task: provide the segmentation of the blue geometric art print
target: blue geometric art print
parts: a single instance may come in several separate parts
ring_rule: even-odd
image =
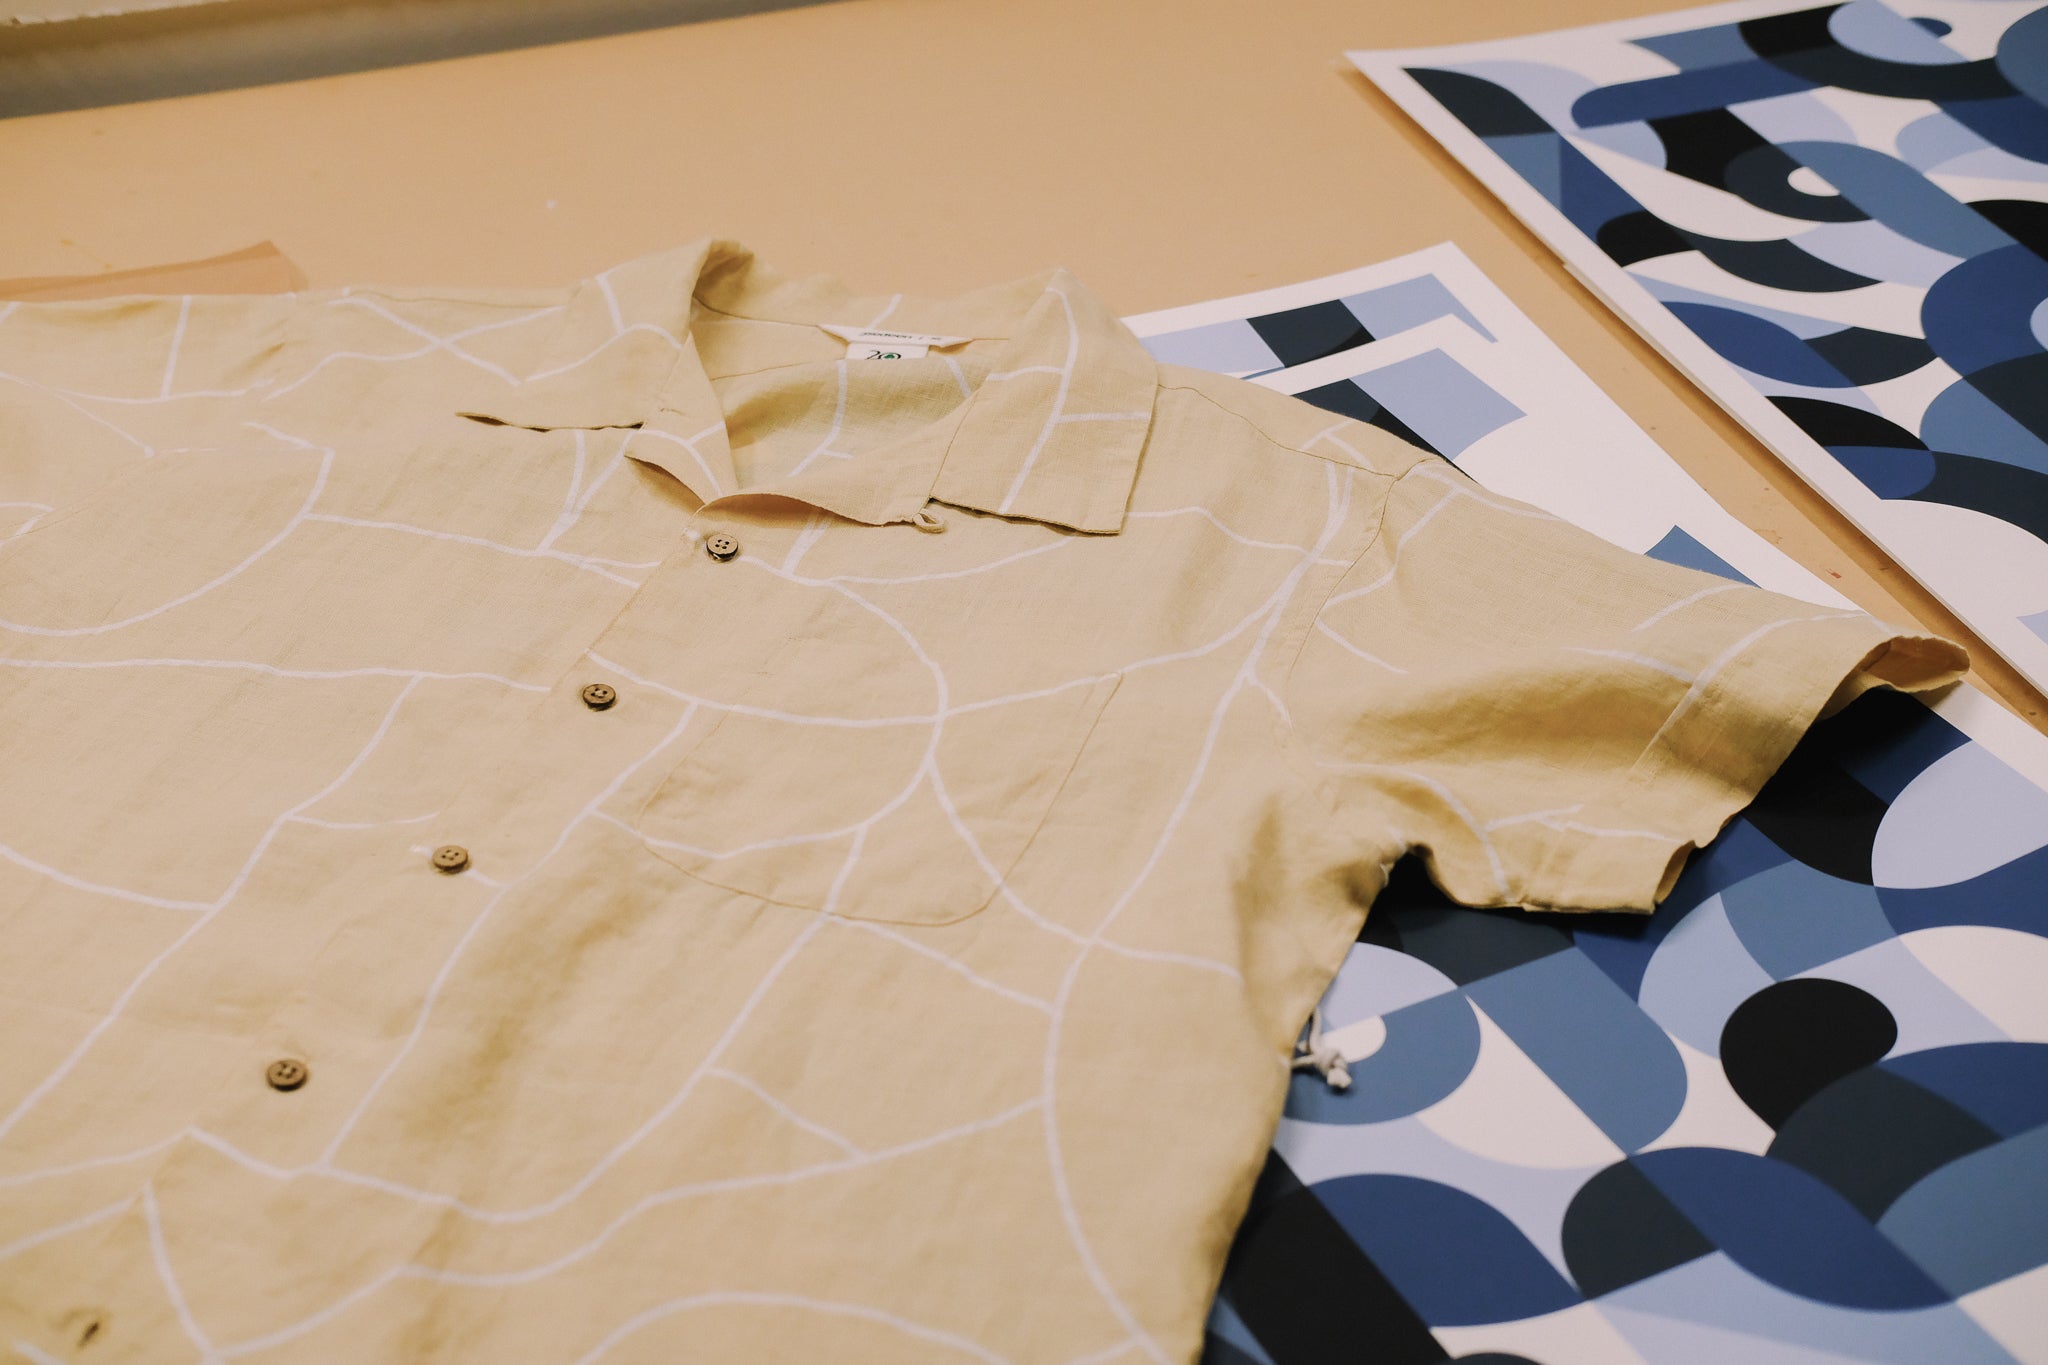
[[[2035,681],[2048,686],[2048,8],[2035,0],[1860,0],[1808,7],[1764,1],[1425,52],[1352,54],[1361,66],[1485,180],[1620,311]]]

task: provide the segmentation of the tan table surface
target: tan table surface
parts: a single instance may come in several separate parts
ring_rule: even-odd
[[[2045,731],[2048,703],[1599,304],[1469,176],[1341,59],[1344,49],[1465,41],[1673,8],[1624,0],[1554,0],[1540,9],[1479,0],[850,0],[838,4],[324,79],[0,122],[0,272],[21,277],[89,273],[216,256],[268,238],[318,287],[356,282],[548,286],[703,234],[734,236],[786,271],[828,271],[874,292],[948,293],[1066,264],[1125,314],[1300,280],[1452,239],[1729,510],[1874,613],[1930,626],[1971,646],[1978,682]]]

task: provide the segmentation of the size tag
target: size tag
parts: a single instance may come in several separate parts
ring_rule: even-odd
[[[926,357],[932,348],[944,348],[962,344],[972,338],[910,333],[820,323],[822,329],[848,343],[847,354],[848,359],[878,360],[918,359]]]

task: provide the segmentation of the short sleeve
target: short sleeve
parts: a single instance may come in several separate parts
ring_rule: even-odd
[[[1451,466],[1428,459],[1391,484],[1379,531],[1321,604],[1290,676],[1287,700],[1296,739],[1335,801],[1340,827],[1362,849],[1423,850],[1436,881],[1461,903],[1569,910],[1648,909],[1671,888],[1687,856],[1753,798],[1812,722],[1876,685],[1918,691],[1955,681],[1968,661],[1953,643],[1625,552],[1539,510],[1488,494]]]

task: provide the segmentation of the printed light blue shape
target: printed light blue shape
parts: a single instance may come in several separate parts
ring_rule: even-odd
[[[1748,997],[1773,983],[1773,978],[1752,959],[1731,926],[1719,894],[1694,909],[1668,936],[1654,955],[1644,976],[1638,999],[1643,1010],[1668,1033],[1708,1056],[1718,1057],[1720,1036],[1730,1014]]]
[[[1842,982],[1866,991],[1885,1005],[1897,1024],[1897,1037],[1889,1055],[1893,1057],[1940,1048],[2007,1040],[2006,1034],[1929,970],[1898,939],[1890,939],[1819,967],[1804,975]]]
[[[1931,171],[1958,157],[1987,149],[1990,145],[1979,135],[1944,112],[1937,111],[1915,120],[1900,130],[1894,142],[1900,157],[1924,173]],[[1852,141],[1845,127],[1844,133],[1830,140]]]
[[[1879,886],[1906,888],[1946,886],[1969,881],[2048,844],[2048,793],[1978,745],[1967,745],[1933,762],[1894,800],[1879,826],[1872,854],[1873,875]]]
[[[1737,582],[1748,583],[1753,582],[1681,528],[1675,526],[1645,553],[1653,559],[1714,574]]]
[[[1650,120],[1706,111],[1809,89],[1814,83],[1754,57],[1746,61],[1597,88],[1577,99],[1571,112],[1574,126],[1580,128]]]
[[[1481,1039],[1478,1022],[1463,994],[1451,993],[1419,1002],[1384,1016],[1386,1039],[1375,1053],[1349,1066],[1353,1083],[1347,1090],[1333,1090],[1315,1073],[1298,1073],[1290,1085],[1284,1111],[1288,1117],[1316,1123],[1369,1124],[1407,1116],[1440,1101],[1465,1081],[1478,1057]]]
[[[1927,1176],[1899,1197],[1879,1220],[1878,1227],[1950,1293],[1960,1296],[2048,1263],[2048,1128],[2040,1128],[1957,1159]]]
[[[1454,458],[1480,439],[1524,416],[1523,411],[1442,351],[1429,351],[1385,366],[1352,381],[1448,458]]]
[[[1894,937],[1873,888],[1829,876],[1799,862],[1788,862],[1724,890],[1721,899],[1730,925],[1751,958],[1773,978],[1781,981]]]
[[[1372,944],[1355,943],[1322,1000],[1327,1028],[1339,1028],[1362,1020],[1383,1016],[1457,989],[1452,979],[1418,957]]]
[[[2048,610],[2038,613],[2019,617],[2020,622],[2044,641],[2048,641]]]
[[[1818,174],[1865,213],[1910,240],[1959,258],[1969,258],[2013,244],[2012,238],[1902,160],[1873,149],[1839,142],[1801,140],[1781,144],[1782,151]]]
[[[1237,1348],[1258,1365],[1275,1365],[1271,1357],[1258,1342],[1241,1317],[1225,1297],[1218,1296],[1214,1301],[1205,1329],[1211,1334]]]
[[[1826,23],[1831,36],[1845,48],[1881,60],[1923,66],[1959,64],[1967,60],[1933,34],[1876,0],[1851,0],[1830,14]]]
[[[1819,224],[1790,238],[1796,244],[1827,263],[1877,279],[1926,288],[1957,264],[1960,258],[1916,242],[1873,218],[1860,221]]]
[[[1497,340],[1441,280],[1432,275],[1425,275],[1345,297],[1341,301],[1375,338],[1385,338],[1444,317],[1455,317],[1490,342]]]
[[[1645,1145],[1668,1128],[1683,1106],[1686,1090],[1685,1065],[1667,1035],[1585,956],[1575,950],[1551,954],[1465,986],[1466,993],[1602,1132],[1626,1152]]]
[[[1843,1196],[1806,1172],[1767,1157],[1717,1148],[1689,1147],[1640,1153],[1630,1159],[1715,1246],[1748,1272],[1793,1294],[1847,1307],[1886,1310],[1922,1308],[1943,1302],[1948,1296],[1928,1275],[1873,1227]]]
[[[2048,298],[2044,298],[2034,309],[2029,318],[2029,326],[2037,341],[2041,343],[2044,349],[2048,349]]]
[[[1827,1304],[1789,1293],[1750,1274],[1718,1251],[1604,1296],[1600,1304],[1680,1322],[1690,1322],[1748,1333],[1768,1340],[1889,1365],[2012,1365],[2012,1357],[1956,1305],[1946,1304],[1915,1310],[1876,1312]],[[1672,1356],[1675,1361],[1700,1357]]]
[[[1417,1313],[1431,1326],[1459,1326],[1518,1320],[1560,1310],[1581,1301],[1577,1292],[1498,1210],[1466,1193],[1432,1181],[1402,1176],[1360,1175],[1317,1184],[1314,1194]]]
[[[1855,134],[1848,122],[1810,90],[1761,100],[1748,101],[1729,111],[1768,142],[1777,143],[1798,139],[1855,142]]]
[[[1162,363],[1179,364],[1216,373],[1261,373],[1282,367],[1279,358],[1245,319],[1230,319],[1177,332],[1167,333],[1143,339],[1143,343],[1154,359]]]
[[[1953,886],[1921,889],[1880,887],[1879,895],[1889,920],[1901,934],[1924,928],[1960,924],[1973,924],[2013,929],[2048,938],[2048,898],[2042,895],[2042,887],[2048,884],[2048,848],[2006,863],[1971,881]]]
[[[1501,1211],[1562,1275],[1568,1272],[1561,1239],[1565,1214],[1577,1192],[1602,1168],[1544,1168],[1515,1165],[1471,1152],[1436,1133],[1419,1118],[1409,1117],[1369,1126],[1343,1127],[1282,1119],[1273,1146],[1303,1183],[1314,1187],[1330,1179],[1359,1174],[1411,1175],[1462,1190]]]
[[[1931,449],[1975,456],[2030,469],[2048,470],[2048,444],[1966,381],[1959,380],[1935,396],[1921,418],[1921,438]]]

